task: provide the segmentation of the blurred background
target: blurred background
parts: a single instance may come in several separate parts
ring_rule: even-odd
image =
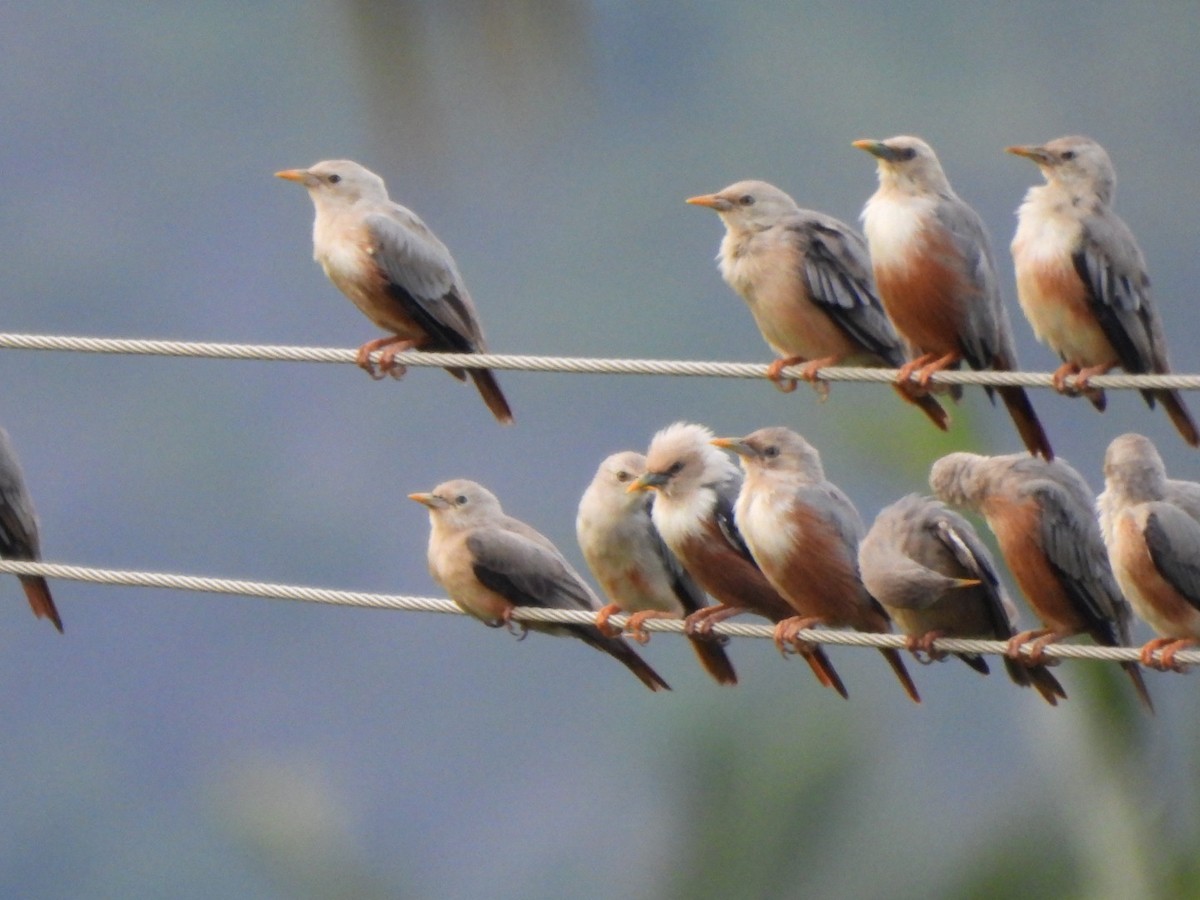
[[[771,359],[745,308],[715,271],[720,221],[682,200],[749,176],[773,181],[805,204],[853,223],[875,184],[874,165],[851,140],[916,132],[934,144],[954,185],[990,226],[1024,368],[1046,371],[1057,362],[1018,315],[1007,248],[1018,203],[1039,172],[1001,149],[1082,131],[1106,145],[1119,171],[1118,208],[1143,243],[1178,372],[1199,372],[1196,254],[1200,8],[1190,3],[957,3],[828,3],[346,2],[119,5],[49,2],[0,10],[0,112],[6,180],[0,207],[2,331],[355,347],[378,334],[311,262],[311,201],[272,172],[341,156],[367,164],[453,248],[496,352],[759,361]],[[53,585],[67,634],[33,619],[14,578],[0,581],[0,895],[19,897],[775,897],[1181,896],[1199,893],[1196,678],[1147,674],[1159,715],[1142,715],[1115,666],[1073,662],[1058,669],[1071,699],[1056,710],[996,673],[985,680],[955,662],[914,670],[926,702],[913,707],[874,652],[831,650],[852,694],[846,703],[761,641],[732,646],[742,685],[724,690],[703,676],[684,641],[658,636],[644,652],[676,690],[653,696],[612,661],[577,644],[534,635],[522,644],[467,619],[65,583]],[[353,367],[5,352],[0,355],[0,421],[10,431],[41,517],[45,555],[52,561],[441,596],[425,569],[426,513],[404,495],[458,475],[479,479],[582,566],[573,533],[575,505],[600,459],[684,418],[732,435],[779,423],[806,434],[867,519],[900,494],[923,489],[931,460],[954,449],[1013,453],[1021,447],[1006,415],[970,389],[944,437],[880,386],[835,384],[829,402],[749,381],[501,373],[518,425],[497,427],[473,390],[430,368],[378,385]],[[1200,478],[1199,458],[1132,393],[1113,393],[1107,415],[1040,390],[1033,398],[1057,450],[1099,490],[1104,445],[1124,430],[1152,436],[1175,477]]]

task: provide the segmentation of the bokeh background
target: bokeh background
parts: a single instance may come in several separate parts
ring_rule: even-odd
[[[762,361],[770,358],[745,309],[714,270],[720,222],[682,199],[750,176],[774,181],[807,205],[853,222],[875,183],[872,161],[849,142],[909,131],[931,141],[956,187],[990,225],[1025,368],[1047,371],[1056,362],[1018,316],[1007,249],[1017,204],[1039,173],[1001,148],[1083,131],[1107,146],[1119,171],[1118,206],[1145,248],[1178,371],[1199,371],[1196,255],[1200,7],[1192,3],[789,3],[411,2],[6,5],[0,13],[1,330],[354,347],[376,333],[310,261],[311,202],[271,173],[331,157],[352,157],[385,176],[394,197],[420,212],[457,255],[496,352]],[[54,585],[67,634],[33,619],[13,578],[0,585],[0,895],[18,897],[679,897],[1179,896],[1198,893],[1196,678],[1148,674],[1159,715],[1142,715],[1113,667],[1074,662],[1059,669],[1072,699],[1053,710],[1032,693],[951,663],[915,670],[926,703],[913,707],[875,653],[832,650],[853,696],[845,703],[760,641],[733,646],[742,686],[721,690],[698,670],[684,642],[659,636],[645,652],[676,690],[653,696],[608,659],[575,643],[534,636],[521,644],[467,619],[65,583]],[[429,368],[377,385],[353,367],[5,352],[0,355],[0,419],[13,436],[40,513],[48,560],[439,596],[425,569],[426,512],[403,498],[453,475],[479,479],[580,563],[573,536],[574,505],[601,458],[683,418],[731,435],[783,423],[807,435],[867,518],[903,492],[923,489],[930,461],[950,450],[1019,451],[1008,417],[970,389],[946,437],[879,386],[835,385],[829,402],[747,381],[502,373],[518,425],[497,427],[472,390]],[[1154,437],[1175,477],[1200,478],[1198,456],[1132,394],[1113,394],[1107,414],[1039,390],[1033,397],[1056,447],[1098,490],[1105,443],[1128,429]]]

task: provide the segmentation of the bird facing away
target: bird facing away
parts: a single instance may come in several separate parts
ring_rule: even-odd
[[[646,456],[646,472],[632,483],[630,491],[655,491],[655,498],[651,511],[653,523],[671,551],[717,604],[694,612],[686,618],[686,629],[705,634],[715,623],[748,611],[780,624],[800,613],[774,589],[754,560],[735,522],[734,507],[742,479],[738,467],[723,453],[710,444],[714,434],[701,425],[679,422],[660,430],[652,440]],[[798,648],[822,685],[834,688],[842,697],[848,697],[845,687],[820,645]]]
[[[879,186],[863,208],[862,219],[881,300],[896,329],[918,356],[900,370],[901,382],[915,375],[924,386],[936,371],[957,368],[963,360],[975,370],[1011,371],[1018,368],[1011,327],[998,287],[989,239],[979,215],[955,194],[932,148],[918,137],[900,136],[882,140],[859,140],[853,144],[877,158]],[[1053,450],[1024,389],[1018,386],[996,387],[1029,453],[1053,459]],[[991,399],[993,388],[984,388]]]
[[[945,656],[932,650],[933,641],[942,637],[1010,640],[1016,633],[1016,610],[1001,585],[991,554],[967,520],[935,499],[911,493],[880,511],[859,548],[859,562],[864,584],[908,638],[911,652],[925,652],[932,660]],[[1027,666],[1007,656],[1003,662],[1012,681],[1021,686],[1034,686],[1047,702],[1054,705],[1067,694],[1045,665]],[[980,655],[956,653],[966,664],[985,675],[990,671],[986,660]]]
[[[794,200],[780,189],[761,181],[740,181],[714,194],[689,198],[686,202],[715,210],[727,228],[717,256],[722,277],[747,304],[767,344],[781,357],[769,366],[768,375],[779,386],[782,368],[804,362],[801,376],[813,384],[821,368],[841,363],[898,368],[906,363],[905,352],[878,299],[865,242],[853,229],[832,217],[798,207]],[[903,398],[918,405],[942,431],[948,428],[948,416],[935,398],[907,383],[896,388]]]
[[[431,574],[465,612],[492,627],[511,626],[514,606],[598,611],[602,603],[547,537],[524,523],[503,513],[498,499],[484,487],[470,480],[458,479],[440,484],[430,492],[409,494],[409,498],[428,507],[431,527],[427,558]],[[666,682],[622,639],[606,636],[591,624],[525,623],[529,629],[556,635],[573,636],[619,660],[652,691],[670,689]]]
[[[1104,392],[1088,387],[1088,378],[1119,366],[1133,374],[1167,374],[1169,365],[1161,321],[1151,300],[1150,283],[1143,255],[1127,225],[1112,209],[1116,180],[1115,171],[1106,151],[1091,138],[1070,135],[1039,146],[1012,146],[1006,151],[1036,162],[1047,183],[1030,189],[1018,211],[1018,226],[1011,247],[1015,266],[1019,302],[1037,337],[1051,347],[1065,362],[1054,374],[1055,387],[1062,393],[1086,393],[1099,410],[1105,409]],[[1200,446],[1200,433],[1176,390],[1157,389],[1141,391],[1149,407],[1159,400],[1185,441],[1192,446]],[[1075,385],[1068,389],[1065,378],[1076,374]]]
[[[38,522],[19,462],[7,432],[0,428],[0,558],[21,561],[41,561]],[[35,616],[49,619],[59,632],[63,632],[63,624],[54,603],[46,579],[40,576],[20,575],[19,580]]]
[[[1141,658],[1144,665],[1177,669],[1174,656],[1181,649],[1200,643],[1200,512],[1200,488],[1198,484],[1166,479],[1161,459],[1151,441],[1139,435],[1127,434],[1114,440],[1107,450],[1104,465],[1106,488],[1097,503],[1114,574],[1136,613],[1160,635],[1143,647]],[[1154,660],[1154,652],[1161,651],[1159,661]]]
[[[626,630],[643,644],[648,636],[641,625],[648,617],[682,618],[707,606],[707,597],[659,536],[651,518],[652,492],[629,492],[628,487],[646,472],[643,454],[627,451],[610,455],[600,464],[578,507],[576,526],[577,540],[590,570],[611,602],[598,612],[596,625],[605,634],[620,634],[606,623],[614,612],[631,613]],[[699,661],[714,679],[723,684],[737,684],[737,676],[724,648],[726,637],[689,635]]]
[[[1023,644],[1032,639],[1027,659],[1040,664],[1045,645],[1084,632],[1101,646],[1124,646],[1130,643],[1130,611],[1116,583],[1093,510],[1094,497],[1085,480],[1063,461],[1048,462],[1018,454],[990,457],[960,452],[938,459],[931,469],[930,484],[936,497],[952,505],[973,510],[984,517],[1018,586],[1045,627],[1015,635],[1009,642],[1009,654],[1017,658]],[[1141,672],[1135,662],[1121,662],[1144,705],[1153,709]]]
[[[333,284],[376,325],[391,335],[362,344],[356,363],[376,379],[388,372],[399,378],[405,370],[394,361],[397,354],[414,348],[433,352],[486,353],[486,345],[475,308],[451,253],[416,214],[389,199],[383,179],[360,165],[349,160],[329,160],[306,168],[276,172],[276,176],[306,186],[316,211],[313,230],[314,257]],[[451,367],[446,370],[461,381],[468,373],[489,409],[500,422],[510,424],[514,418],[491,370],[474,368],[467,370]],[[370,354],[381,350],[377,373]]]
[[[858,549],[864,526],[852,501],[836,486],[825,478],[818,451],[796,433],[781,427],[768,427],[741,438],[716,438],[714,444],[737,453],[746,474],[735,505],[736,522],[752,555],[772,586],[800,613],[776,630],[783,640],[795,641],[796,632],[819,624],[876,633],[892,631],[887,613],[865,588],[858,570]],[[919,694],[896,648],[879,649],[912,700],[919,703]]]

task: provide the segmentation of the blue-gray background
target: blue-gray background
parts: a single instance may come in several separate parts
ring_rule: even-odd
[[[911,131],[934,144],[954,184],[990,225],[1025,367],[1045,371],[1056,362],[1018,317],[1007,250],[1015,208],[1038,171],[1001,148],[1084,131],[1106,144],[1121,174],[1117,208],[1141,237],[1179,371],[1198,371],[1196,298],[1198,8],[1188,3],[843,4],[496,3],[476,2],[133,5],[52,2],[0,12],[2,330],[354,347],[377,333],[326,281],[310,257],[311,202],[273,171],[349,156],[384,175],[394,197],[421,213],[457,255],[496,352],[766,361],[770,357],[743,306],[714,271],[720,222],[681,201],[747,176],[772,180],[805,204],[853,222],[875,183],[872,161],[849,142]],[[733,646],[743,685],[722,690],[702,675],[683,642],[660,636],[645,652],[677,690],[653,696],[609,660],[575,643],[535,636],[520,644],[465,619],[64,583],[54,585],[67,635],[32,618],[14,580],[0,584],[0,894],[25,897],[562,896],[955,896],[1141,896],[1196,887],[1196,680],[1149,675],[1160,713],[1152,720],[1130,708],[1128,684],[1098,664],[1061,667],[1071,700],[1055,711],[997,675],[983,680],[956,663],[915,671],[926,702],[914,708],[874,653],[832,651],[853,695],[844,703],[762,642]],[[920,490],[931,459],[953,449],[1020,450],[1008,418],[971,390],[946,438],[879,386],[838,385],[823,406],[807,389],[786,397],[757,382],[503,373],[518,425],[497,427],[473,392],[436,370],[414,369],[403,383],[372,383],[354,367],[107,357],[11,351],[0,354],[0,416],[21,454],[51,560],[392,592],[438,594],[425,569],[426,513],[403,497],[454,475],[479,479],[574,558],[573,510],[599,459],[683,418],[732,434],[784,423],[808,435],[867,518],[904,491]],[[1200,465],[1159,414],[1120,393],[1102,418],[1087,405],[1038,392],[1033,397],[1057,449],[1097,487],[1104,444],[1127,429],[1153,436],[1177,477],[1200,477]]]

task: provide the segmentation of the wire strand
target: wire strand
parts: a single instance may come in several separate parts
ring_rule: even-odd
[[[353,364],[356,360],[357,349],[162,340],[0,333],[0,348],[102,354]],[[671,360],[562,357],[529,355],[444,353],[420,351],[398,354],[395,361],[403,366],[472,368],[587,374],[655,375],[763,379],[766,375],[768,364]],[[1017,386],[1036,388],[1053,388],[1051,372],[946,371],[933,374],[933,384],[956,385]],[[1200,375],[1181,374],[1159,375],[1110,374],[1089,378],[1089,387],[1112,389],[1161,389],[1200,390]],[[832,381],[893,383],[897,373],[895,369],[840,366],[829,366],[820,370],[818,380]],[[800,377],[800,366],[783,369],[784,377]],[[1067,386],[1073,386],[1074,378],[1067,378]]]
[[[54,563],[0,560],[0,574],[34,575],[63,580],[111,585],[155,588],[400,611],[467,615],[450,599],[341,590],[223,578],[165,573],[106,569]],[[800,630],[799,639],[814,643],[869,648],[904,648],[906,643],[903,635],[820,629]],[[1045,657],[1060,659],[1083,659],[1122,662],[1140,660],[1140,647],[1105,647],[1094,645],[1057,643],[1046,646]],[[512,618],[517,621],[577,624],[594,624],[594,611],[517,607]],[[1004,655],[1008,644],[997,640],[938,638],[932,645],[937,651],[995,655]],[[732,637],[772,639],[773,625],[725,622],[714,624],[713,633]],[[684,626],[683,620],[651,619],[643,623],[646,631],[682,635]],[[1183,650],[1176,655],[1177,662],[1187,665],[1200,664],[1200,650]],[[623,626],[629,617],[619,613],[609,620],[615,626]]]

